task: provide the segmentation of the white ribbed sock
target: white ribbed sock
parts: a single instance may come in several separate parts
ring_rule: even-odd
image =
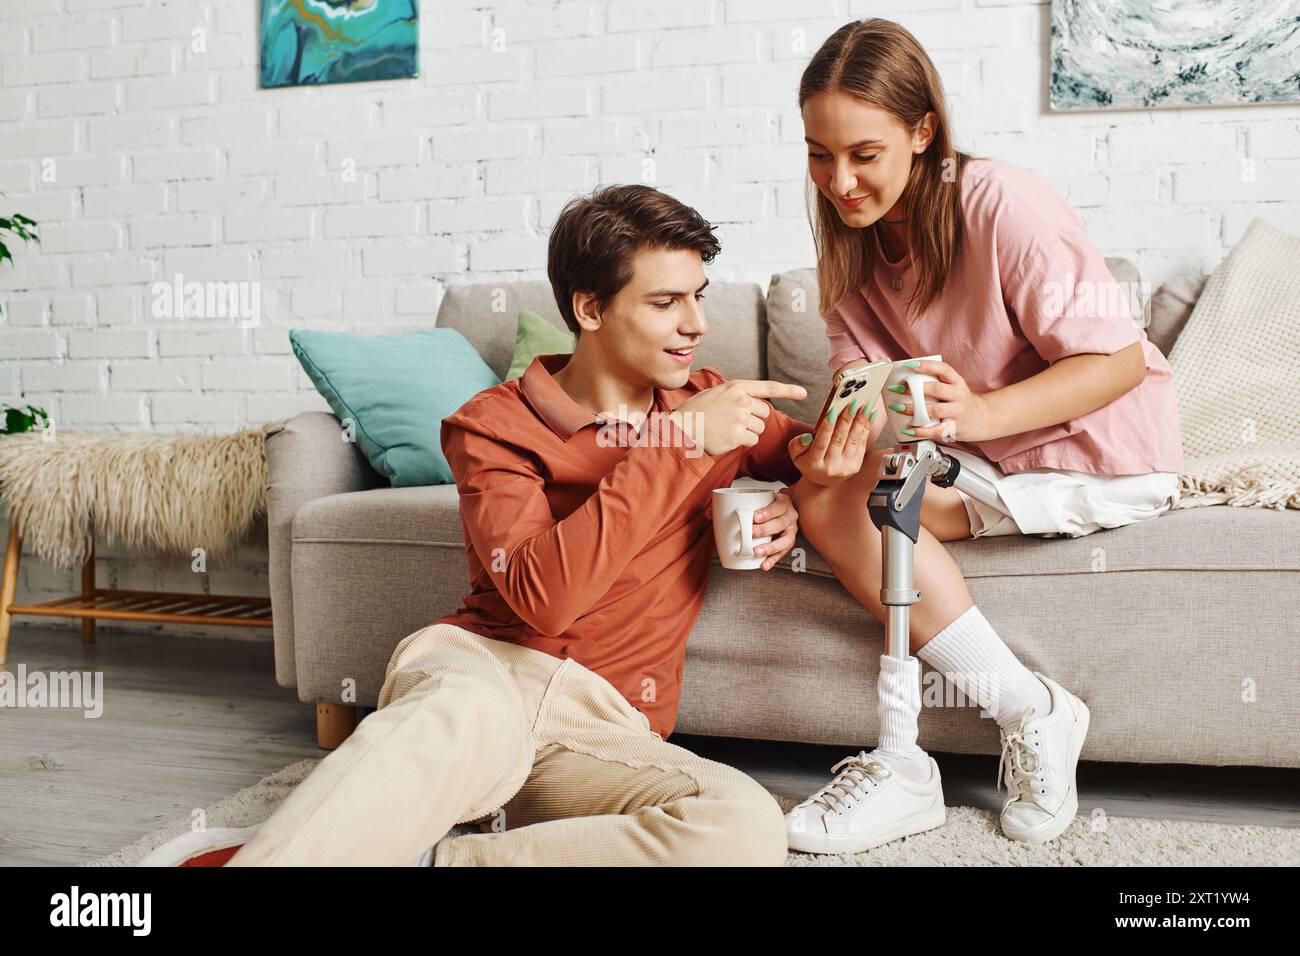
[[[1038,717],[1050,712],[1051,698],[1048,688],[1014,656],[976,605],[968,609],[917,651],[916,655],[940,672],[969,698],[975,699],[1003,728],[1020,719],[1028,706],[1034,706]]]
[[[886,761],[903,775],[917,781],[927,780],[930,776],[929,755],[917,745],[918,721],[921,705],[919,681],[920,675],[920,661],[914,656],[901,659],[882,654],[878,690],[877,714],[881,728],[879,746],[869,753]]]

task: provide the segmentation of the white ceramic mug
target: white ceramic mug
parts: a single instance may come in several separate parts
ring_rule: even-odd
[[[915,442],[922,439],[904,434],[902,428],[912,428],[914,419],[917,426],[934,424],[927,411],[922,384],[927,381],[939,381],[935,376],[920,373],[914,368],[908,367],[905,362],[919,359],[909,359],[894,363],[881,396],[884,401],[889,422],[899,444]],[[913,415],[908,415],[889,408],[890,403],[904,403],[909,396],[913,406]],[[919,357],[920,361],[943,361],[940,355]],[[891,391],[890,386],[905,385],[906,392]]]
[[[712,516],[716,547],[723,567],[730,569],[759,569],[768,555],[754,555],[754,546],[771,542],[772,536],[753,537],[753,513],[772,503],[777,492],[770,488],[741,486],[713,489]]]

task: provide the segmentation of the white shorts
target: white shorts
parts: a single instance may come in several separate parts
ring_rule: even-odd
[[[959,461],[963,470],[969,469],[992,482],[1012,516],[1005,515],[957,489],[967,510],[973,537],[1019,534],[1047,537],[1080,537],[1100,529],[1119,527],[1160,515],[1174,508],[1180,497],[1178,477],[1176,473],[1158,472],[1136,475],[1107,476],[1067,470],[1039,469],[1005,475],[992,462],[951,446],[942,446],[942,451]]]

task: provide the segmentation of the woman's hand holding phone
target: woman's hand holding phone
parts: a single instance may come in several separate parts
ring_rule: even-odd
[[[837,415],[834,409],[819,423],[816,433],[797,436],[789,442],[788,449],[792,460],[803,476],[812,483],[823,486],[831,486],[855,475],[861,470],[866,454],[880,431],[874,424],[880,413],[878,396],[870,408],[856,401]],[[879,427],[884,427],[882,417]]]

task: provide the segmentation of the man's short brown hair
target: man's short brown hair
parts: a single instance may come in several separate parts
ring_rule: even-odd
[[[712,226],[697,211],[663,192],[644,184],[602,186],[588,196],[576,197],[564,206],[551,232],[548,250],[548,274],[561,316],[575,334],[581,333],[572,305],[574,291],[593,292],[602,311],[632,278],[634,255],[642,249],[696,249],[705,263],[710,262],[721,250]]]

